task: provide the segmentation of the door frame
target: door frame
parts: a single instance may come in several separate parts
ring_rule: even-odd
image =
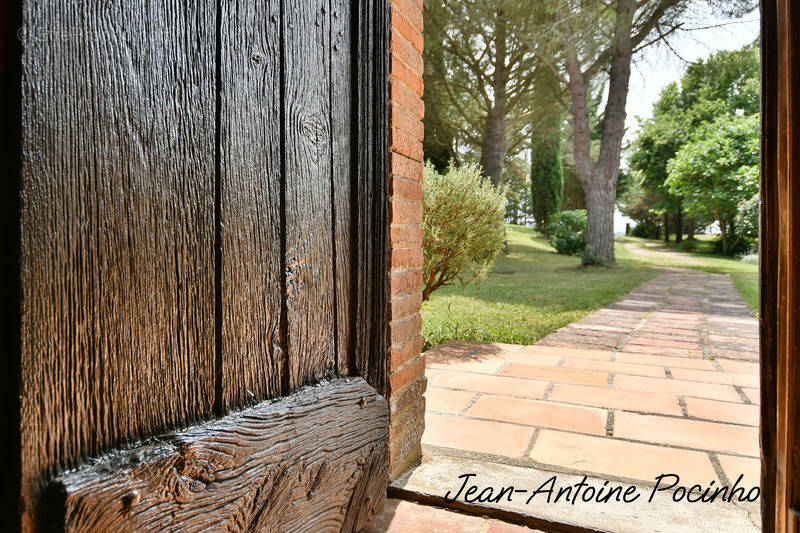
[[[794,0],[761,0],[762,83],[760,283],[761,441],[761,495],[762,529],[764,533],[800,531],[800,378],[800,320],[797,313],[800,302],[800,136],[800,36],[797,26],[800,9]]]

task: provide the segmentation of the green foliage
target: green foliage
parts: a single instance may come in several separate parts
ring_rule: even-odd
[[[586,242],[585,240],[586,226],[586,210],[573,210],[571,211],[563,211],[554,215],[547,229],[550,244],[556,249],[557,253],[567,255],[574,255],[581,254],[584,250]]]
[[[449,286],[437,291],[422,306],[424,349],[456,339],[461,340],[523,344],[533,344],[559,328],[577,320],[597,309],[616,301],[638,285],[657,274],[656,270],[640,264],[628,264],[612,269],[576,268],[577,258],[555,254],[545,239],[536,236],[533,228],[507,225],[508,252],[499,255],[486,278],[477,286]],[[618,251],[622,256],[622,245],[617,245]]]
[[[713,244],[712,253],[720,255],[732,256],[736,256],[750,253],[755,246],[755,240],[749,239],[738,235],[734,240],[729,239],[726,241],[721,238],[713,240]]]
[[[481,170],[476,164],[457,168],[451,164],[446,174],[440,174],[429,161],[424,168],[423,226],[424,282],[423,296],[426,300],[434,290],[458,280],[463,284],[482,279],[504,244],[504,219],[506,203],[506,189],[499,190],[481,175]]]
[[[752,191],[753,170],[750,164],[753,146],[758,143],[759,79],[759,46],[754,43],[737,50],[719,52],[690,66],[680,82],[667,85],[654,105],[652,118],[640,123],[640,132],[632,147],[630,166],[640,185],[622,198],[620,208],[627,215],[636,220],[650,220],[664,213],[683,212],[687,222],[691,219],[697,228],[717,219],[722,227],[725,247],[737,240],[735,235],[726,234],[733,224],[742,195]],[[746,169],[737,174],[730,172],[731,161],[747,160]],[[729,137],[728,141],[724,140],[718,129],[723,129]],[[674,169],[677,177],[670,177],[670,168]],[[700,183],[701,174],[705,174],[705,184]],[[746,135],[733,133],[740,128]],[[693,172],[693,180],[684,179]],[[743,151],[736,143],[743,143]],[[712,152],[704,155],[705,149]]]
[[[638,223],[631,231],[631,235],[635,237],[655,239],[659,237],[659,229],[658,225],[654,222],[650,221],[644,221]]]
[[[689,213],[713,213],[720,225],[721,233],[721,252],[733,253],[736,243],[731,240],[734,236],[730,230],[738,211],[739,205],[758,193],[759,163],[759,114],[745,116],[727,115],[710,124],[698,129],[691,141],[681,147],[667,165],[668,175],[667,182],[670,192],[683,198],[685,207]]]
[[[697,250],[701,247],[699,241],[695,240],[684,240],[677,245],[678,249],[683,252],[692,252]]]
[[[559,211],[561,207],[564,189],[563,172],[561,160],[560,138],[561,134],[559,130],[548,138],[539,140],[532,148],[531,159],[531,175],[530,173],[532,211],[538,227],[545,230],[551,216]]]
[[[564,182],[561,147],[562,125],[562,109],[558,99],[560,88],[560,82],[548,68],[540,68],[535,78],[535,102],[536,118],[532,126],[531,141],[531,161],[530,172],[532,213],[537,226],[541,231],[545,231],[552,215],[560,211],[564,192]]]
[[[753,239],[757,239],[759,234],[759,218],[760,198],[758,194],[744,201],[739,205],[735,225],[738,234]]]

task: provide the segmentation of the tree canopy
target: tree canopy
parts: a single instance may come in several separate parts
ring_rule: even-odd
[[[660,214],[674,214],[678,220],[685,218],[693,225],[705,225],[714,220],[718,220],[723,237],[722,250],[730,251],[729,233],[736,234],[735,221],[740,204],[757,193],[757,183],[752,177],[757,176],[759,89],[759,51],[757,43],[732,51],[722,51],[689,66],[682,79],[667,86],[654,106],[652,118],[640,122],[640,129],[629,158],[629,165],[638,183],[637,198],[628,196],[620,207],[629,217],[646,221]],[[676,227],[676,236],[683,232],[683,227]],[[738,165],[736,173],[731,165]]]

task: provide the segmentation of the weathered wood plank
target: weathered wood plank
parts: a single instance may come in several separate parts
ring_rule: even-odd
[[[331,176],[329,49],[330,43],[330,18],[328,0],[305,0],[283,3],[284,58],[285,198],[285,262],[289,385],[291,389],[316,381],[335,372],[333,250]]]
[[[214,122],[215,2],[209,0],[187,3],[180,0],[84,2],[54,1],[24,1],[21,175],[21,358],[22,504],[24,529],[31,529],[43,477],[55,469],[126,440],[209,415],[213,404],[214,304]]]
[[[220,244],[222,337],[220,411],[281,395],[284,350],[280,330],[282,298],[281,235],[281,31],[279,2],[222,2],[220,33]]]
[[[355,372],[364,377],[382,393],[386,392],[388,377],[388,168],[388,48],[389,13],[388,0],[360,0],[358,8],[357,75],[358,107],[356,111],[358,148],[356,164],[358,197],[356,226],[357,238],[356,263],[358,270],[355,298],[355,315],[354,356]]]
[[[335,286],[336,302],[336,343],[338,370],[343,375],[349,374],[352,354],[354,269],[353,265],[354,219],[354,196],[359,193],[353,189],[352,184],[354,174],[352,162],[354,118],[352,114],[354,90],[353,83],[354,58],[353,49],[352,19],[354,9],[348,0],[331,0],[331,46],[330,50],[331,72],[331,116],[332,176]]]
[[[56,479],[54,483],[63,500],[66,531],[199,531],[204,530],[293,532],[358,531],[383,505],[388,477],[388,410],[386,401],[361,378],[339,379],[303,389],[293,395],[276,401],[268,401],[214,421],[149,440],[132,449],[110,453]]]

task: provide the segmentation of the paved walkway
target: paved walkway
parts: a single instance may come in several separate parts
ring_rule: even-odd
[[[383,511],[360,533],[536,533],[536,530],[492,519],[476,516],[470,516],[439,508],[395,499],[388,499]]]
[[[732,484],[741,473],[745,486],[759,484],[758,409],[758,325],[728,276],[681,269],[664,269],[663,273],[630,293],[626,298],[553,333],[532,347],[452,341],[427,352],[428,378],[426,428],[422,443],[429,452],[465,451],[485,459],[535,467],[540,466],[634,482],[652,483],[656,475],[673,471],[681,476],[681,482]]]

